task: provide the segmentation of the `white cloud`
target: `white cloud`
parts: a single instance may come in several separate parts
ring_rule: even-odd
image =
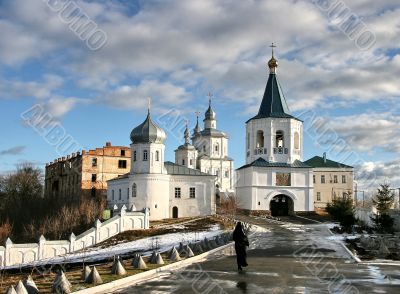
[[[398,139],[400,136],[400,118],[389,113],[366,113],[366,114],[343,116],[334,118],[329,122],[329,126],[337,133],[340,138],[344,139],[352,150],[361,151],[372,151],[377,148],[380,150],[391,152],[400,153],[400,142]]]
[[[190,95],[184,88],[168,82],[161,82],[154,80],[143,80],[137,85],[125,85],[117,87],[113,90],[106,94],[100,99],[104,102],[114,107],[125,109],[142,110],[146,108],[148,104],[148,99],[151,98],[152,102],[152,109],[156,109],[156,111],[160,111],[161,109],[178,107],[186,103],[190,99]]]
[[[42,99],[49,98],[52,94],[53,91],[59,89],[63,84],[63,78],[57,75],[49,74],[45,74],[41,81],[26,81],[12,80],[0,79],[0,98],[7,99],[12,99],[31,98]]]

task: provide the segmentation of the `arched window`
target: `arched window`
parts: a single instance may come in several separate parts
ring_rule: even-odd
[[[219,145],[220,144],[216,143],[214,149],[215,147],[215,153],[218,154],[219,154]]]
[[[143,152],[143,161],[147,161],[148,159],[148,152],[149,151],[145,150]]]
[[[123,190],[119,189],[119,200],[122,200],[122,191]]]
[[[264,148],[264,132],[260,130],[258,131],[257,132],[257,136],[256,147],[259,148]]]
[[[133,161],[136,161],[137,159],[137,151],[134,151],[133,156]]]
[[[275,143],[276,141],[276,147],[284,147],[284,135],[283,131],[277,131],[276,134],[276,138]]]
[[[133,183],[132,188],[132,197],[137,197],[137,187],[136,183]]]
[[[299,148],[300,150],[299,134],[300,133],[296,132],[294,134],[294,148],[298,150]]]

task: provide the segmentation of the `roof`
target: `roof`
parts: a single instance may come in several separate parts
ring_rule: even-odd
[[[196,149],[193,145],[185,143],[185,144],[179,146],[175,151],[180,150],[196,150]]]
[[[216,129],[207,128],[197,133],[193,134],[193,137],[198,136],[206,136],[217,137],[221,137],[228,138],[228,135],[221,131]]]
[[[201,172],[200,170],[188,168],[184,166],[173,163],[173,162],[168,161],[164,163],[165,168],[167,169],[167,173],[170,175],[184,175],[203,176],[212,176],[212,175],[205,173]]]
[[[257,159],[251,163],[243,166],[237,169],[238,170],[243,169],[249,167],[274,167],[293,168],[311,168],[311,166],[310,166],[305,163],[298,160],[295,160],[292,164],[280,162],[269,162],[262,158],[259,158]]]
[[[353,168],[352,166],[346,165],[342,163],[327,159],[320,156],[314,156],[303,163],[305,163],[313,167],[314,168]]]
[[[248,122],[254,119],[267,118],[291,118],[298,119],[291,115],[285,98],[282,91],[281,87],[278,81],[275,73],[270,73],[265,89],[262,101],[257,115],[246,122]]]
[[[198,156],[198,159],[202,159],[217,160],[221,160],[221,159],[220,157],[211,157],[206,154],[201,154],[203,155]],[[235,161],[230,157],[226,156],[225,155],[222,159],[223,160],[231,161]]]
[[[107,183],[109,181],[121,180],[122,179],[128,178],[130,173],[125,173],[127,174],[120,175],[115,178],[108,180],[107,179]]]
[[[163,129],[160,128],[151,120],[150,111],[149,111],[147,116],[144,122],[132,130],[130,137],[131,141],[134,143],[162,143],[166,140],[166,135]]]
[[[216,118],[216,114],[214,110],[212,109],[211,104],[211,100],[210,100],[208,109],[207,110],[205,114],[205,119],[203,120],[215,120]]]

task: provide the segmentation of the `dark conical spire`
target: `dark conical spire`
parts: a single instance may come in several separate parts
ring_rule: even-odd
[[[199,116],[200,112],[197,111],[196,114],[196,125],[193,131],[193,133],[194,135],[201,132],[201,129],[199,123]]]
[[[273,48],[277,46],[272,44],[272,56],[268,63],[270,71],[269,77],[266,85],[262,101],[259,110],[258,114],[251,119],[266,118],[270,117],[277,118],[294,118],[290,113],[286,100],[284,96],[280,85],[277,79],[276,70],[278,63],[274,56]]]

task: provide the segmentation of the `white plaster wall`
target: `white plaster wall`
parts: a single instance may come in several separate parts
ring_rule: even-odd
[[[269,210],[269,205],[272,198],[279,194],[284,194],[293,199],[295,211],[313,211],[313,193],[312,170],[307,168],[303,169],[287,168],[265,168],[249,167],[237,171],[237,183],[236,192],[239,208],[251,210]],[[277,172],[291,173],[291,186],[276,186],[275,180]]]
[[[199,159],[199,168],[201,172],[207,173],[211,175],[216,175],[216,171],[219,170],[219,175],[216,183],[218,183],[221,191],[230,191],[234,189],[233,180],[233,175],[234,171],[233,162],[228,160],[220,159]],[[228,177],[225,177],[225,171],[228,171],[229,175]]]
[[[198,153],[196,149],[192,150],[179,150],[179,149],[175,151],[175,163],[179,165],[183,165],[189,168],[196,169],[197,167],[197,159]],[[184,159],[185,163],[186,164],[182,164]],[[192,164],[190,164],[190,161],[192,161]]]
[[[149,143],[147,144],[131,144],[131,174],[136,173],[161,173],[166,174],[166,171],[164,167],[164,159],[165,145],[157,143]],[[143,161],[143,153],[146,149],[148,153],[148,157],[147,161]],[[155,156],[157,150],[159,154],[159,161],[155,161],[156,157]],[[134,154],[135,150],[137,153],[137,157],[135,162],[134,160]]]
[[[289,162],[291,163],[295,160],[303,160],[303,123],[295,119],[283,118],[265,118],[261,119],[256,119],[252,120],[246,124],[246,163],[249,164],[260,157],[268,161],[277,162]],[[273,153],[273,148],[275,148],[275,135],[278,130],[284,131],[284,148],[288,148],[288,153],[286,154]],[[257,131],[264,131],[264,146],[267,150],[267,154],[255,154],[257,138]],[[294,148],[294,133],[299,132],[299,148],[298,150]],[[249,145],[247,141],[249,136]]]
[[[11,246],[10,245],[8,249],[6,245],[6,259],[7,265],[9,262],[13,264],[31,262],[37,260],[39,251],[39,245],[35,243],[33,244],[15,244]]]
[[[66,240],[64,241],[60,240],[62,241],[45,241],[41,247],[41,258],[50,258],[61,255],[64,255],[70,252],[70,242]]]
[[[215,213],[215,190],[214,177],[210,176],[171,176],[170,195],[171,195],[169,207],[169,217],[173,218],[172,211],[175,206],[178,208],[178,217],[187,217],[211,215]],[[175,198],[175,187],[181,188],[181,198]],[[196,198],[190,198],[190,187],[194,187],[196,190]]]

